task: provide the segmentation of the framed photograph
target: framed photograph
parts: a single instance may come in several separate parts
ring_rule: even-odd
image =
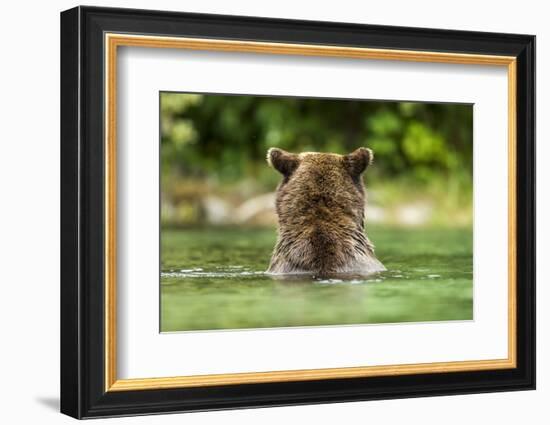
[[[535,389],[535,36],[119,9],[79,7],[61,13],[61,276],[61,412],[80,418]]]

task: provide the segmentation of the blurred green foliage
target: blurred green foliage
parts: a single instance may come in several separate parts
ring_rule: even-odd
[[[459,104],[350,100],[236,95],[209,95],[161,92],[161,186],[162,192],[161,219],[164,225],[180,226],[217,224],[248,225],[275,225],[276,219],[273,210],[273,201],[261,196],[274,191],[281,176],[266,165],[267,148],[278,147],[295,153],[311,151],[346,154],[361,146],[370,147],[375,153],[375,163],[365,175],[369,198],[368,216],[370,221],[411,225],[468,225],[472,220],[472,105]]]
[[[472,105],[431,103],[395,102],[231,95],[204,95],[162,92],[161,97],[161,127],[162,141],[161,158],[163,175],[169,174],[230,184],[246,178],[251,179],[266,189],[272,189],[280,177],[266,167],[265,156],[268,148],[274,146],[295,152],[310,151],[348,153],[361,146],[370,147],[375,153],[376,166],[370,172],[379,177],[404,179],[413,184],[428,184],[438,180],[442,183],[452,180],[462,187],[471,186],[472,172]]]

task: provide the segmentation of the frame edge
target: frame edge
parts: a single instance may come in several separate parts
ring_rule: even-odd
[[[60,153],[61,167],[60,171],[61,211],[60,239],[61,251],[60,275],[61,279],[60,292],[61,311],[60,316],[60,412],[75,418],[82,418],[82,381],[80,373],[82,352],[80,341],[80,287],[79,258],[80,253],[79,222],[80,207],[79,190],[80,99],[80,8],[76,7],[60,13],[60,67],[61,71],[60,92]]]

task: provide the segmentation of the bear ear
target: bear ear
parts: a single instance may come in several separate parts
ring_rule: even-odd
[[[274,168],[282,174],[288,177],[297,168],[299,164],[299,160],[298,155],[290,153],[278,148],[270,148],[267,153],[267,161],[270,166]]]
[[[352,176],[357,176],[361,175],[372,162],[374,157],[374,155],[371,149],[363,147],[357,149],[353,152],[349,154],[344,156],[344,161],[347,169]]]

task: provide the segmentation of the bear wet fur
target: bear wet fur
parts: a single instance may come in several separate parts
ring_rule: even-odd
[[[367,148],[360,148],[347,155],[308,152],[299,154],[289,153],[277,148],[270,148],[267,155],[268,164],[282,174],[282,180],[277,189],[276,200],[276,210],[278,218],[278,238],[271,260],[268,272],[275,274],[290,274],[305,273],[321,276],[327,276],[340,273],[365,275],[385,270],[381,262],[375,257],[373,245],[365,234],[364,227],[365,190],[362,174],[373,161],[373,152]]]

